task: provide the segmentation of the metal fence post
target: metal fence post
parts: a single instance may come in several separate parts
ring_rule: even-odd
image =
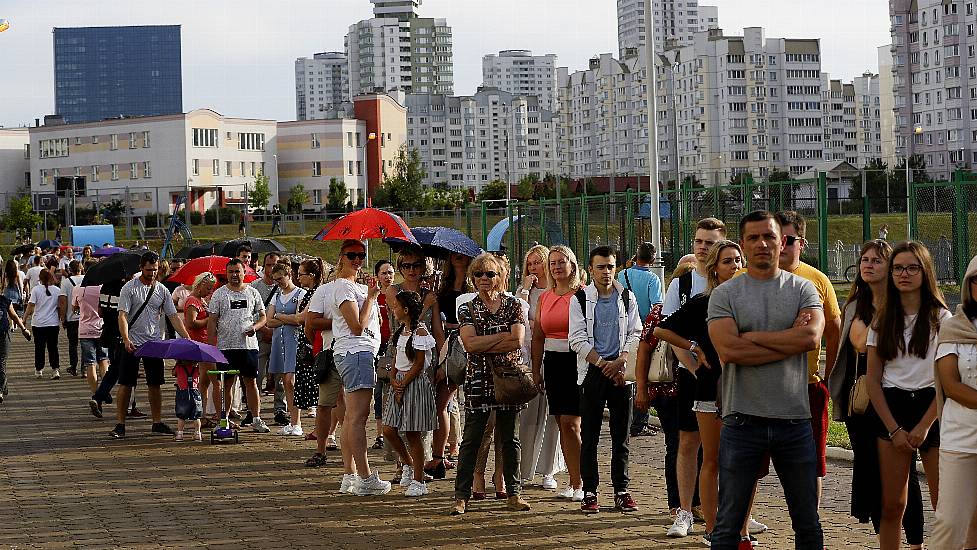
[[[916,197],[916,188],[915,184],[910,182],[907,176],[906,188],[907,202],[907,240],[918,240],[918,213]],[[910,171],[907,168],[907,173]]]
[[[817,203],[818,225],[818,238],[819,242],[818,253],[819,268],[824,271],[827,267],[828,257],[827,243],[828,239],[828,212],[826,172],[819,172],[817,184]]]
[[[752,177],[750,174],[745,174],[741,180],[742,190],[744,194],[744,201],[745,213],[753,212],[753,196],[751,187]]]
[[[637,247],[635,236],[635,214],[632,200],[634,196],[630,188],[628,188],[625,193],[625,226],[626,230],[625,239],[626,246],[629,252],[636,251]],[[651,219],[650,203],[649,205],[649,219]],[[661,251],[655,251],[660,257]]]
[[[862,207],[862,241],[865,242],[871,240],[871,217],[870,206],[871,206],[867,190],[867,176],[864,167],[861,171]]]
[[[538,200],[540,216],[540,236],[539,243],[546,245],[548,242],[546,228],[546,207],[545,209],[546,199],[540,199]]]
[[[956,265],[957,279],[961,285],[966,284],[965,277],[970,258],[969,233],[969,215],[967,207],[967,196],[964,191],[964,175],[962,171],[958,170],[954,172],[953,185],[955,208],[953,219],[954,223],[954,231],[956,238],[955,247],[957,260]]]
[[[515,228],[513,222],[512,202],[507,201],[506,210],[509,223],[508,228],[509,254],[513,256],[516,252],[515,241]],[[516,274],[515,274],[518,257],[512,256],[509,272],[509,288],[514,290],[516,283]]]
[[[583,249],[576,254],[578,254],[578,258],[589,257],[589,250],[590,246],[589,235],[589,217],[587,207],[587,196],[580,196],[581,208],[580,219],[583,232],[582,235],[582,245]]]
[[[487,207],[486,202],[482,201],[481,204],[481,218],[482,240],[482,248],[486,250],[488,249],[487,240],[488,235],[487,220]]]

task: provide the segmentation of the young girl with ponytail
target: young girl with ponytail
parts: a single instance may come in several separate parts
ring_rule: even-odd
[[[431,431],[436,427],[434,387],[426,374],[436,342],[428,329],[420,321],[424,304],[419,294],[402,289],[388,306],[400,326],[392,336],[389,345],[396,349],[395,362],[383,414],[383,430],[385,438],[397,453],[403,466],[400,485],[406,488],[405,496],[415,497],[427,494],[427,488],[424,482],[424,457],[422,439],[423,432]],[[399,437],[402,432],[407,444]]]

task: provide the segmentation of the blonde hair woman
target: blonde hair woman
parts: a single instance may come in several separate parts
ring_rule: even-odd
[[[188,334],[192,340],[203,343],[209,343],[207,331],[207,304],[217,282],[216,276],[209,272],[202,272],[196,276],[191,286],[191,291],[184,301],[183,308],[184,321]],[[207,371],[215,369],[214,363],[201,362],[199,366],[200,374],[199,390],[202,398],[202,410],[207,413],[209,400],[208,390],[213,383],[213,401],[209,403],[214,407],[214,418],[205,417],[202,422],[202,428],[214,428],[216,420],[216,406],[219,402],[222,389],[219,379],[216,375],[208,375]]]
[[[554,246],[549,252],[547,259],[547,273],[550,287],[540,298],[533,324],[532,355],[533,380],[545,389],[549,418],[555,420],[560,436],[560,445],[570,478],[566,487],[558,494],[562,497],[581,502],[583,496],[580,463],[581,436],[576,364],[576,354],[570,349],[568,340],[569,322],[569,305],[576,291],[582,286],[581,271],[578,261],[572,250],[565,246]]]

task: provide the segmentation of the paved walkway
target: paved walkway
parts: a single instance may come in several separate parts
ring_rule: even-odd
[[[336,454],[323,469],[311,470],[302,465],[314,444],[279,436],[242,432],[241,445],[219,446],[189,442],[175,443],[166,437],[149,435],[149,419],[131,421],[126,440],[116,441],[106,438],[115,421],[94,419],[87,409],[88,387],[81,378],[34,379],[31,347],[16,334],[10,358],[10,396],[0,407],[0,548],[323,548],[539,548],[702,548],[698,538],[668,539],[663,535],[669,525],[662,472],[663,441],[660,436],[633,439],[632,488],[641,511],[628,515],[607,511],[591,517],[536,486],[524,492],[534,510],[526,513],[509,513],[500,501],[473,502],[469,513],[459,519],[448,516],[453,480],[432,483],[430,496],[408,500],[397,489],[383,497],[340,496],[337,491],[341,471]],[[830,463],[822,515],[828,548],[874,548],[878,545],[867,526],[854,524],[847,514],[848,486],[846,463]],[[773,475],[762,483],[754,516],[772,527],[759,539],[763,548],[793,547],[783,496]],[[172,420],[172,385],[164,388],[164,416]],[[382,463],[378,450],[370,454],[386,478],[393,476],[394,466]],[[608,453],[602,446],[602,475],[606,478]],[[148,410],[144,387],[140,387],[137,400]]]

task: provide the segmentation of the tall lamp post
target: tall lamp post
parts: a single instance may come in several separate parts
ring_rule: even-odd
[[[652,0],[644,0],[645,12],[646,40],[645,44],[648,98],[647,102],[649,114],[648,119],[649,130],[648,135],[649,172],[650,188],[650,218],[652,234],[651,241],[657,252],[653,266],[653,270],[664,282],[664,269],[661,252],[661,230],[660,207],[659,171],[657,113],[657,74],[655,60],[655,50],[656,44]]]
[[[907,144],[906,151],[907,151],[905,164],[906,176],[906,195],[907,201],[906,205],[907,211],[907,240],[912,238],[913,232],[913,218],[911,204],[913,200],[912,181],[912,172],[910,166],[910,161],[912,157],[912,147],[916,135],[921,136],[923,133],[923,128],[918,125],[914,127],[913,135]]]
[[[369,171],[368,160],[368,153],[367,148],[371,141],[375,141],[377,138],[377,134],[373,132],[368,133],[366,142],[363,144],[362,148],[364,152],[364,165],[366,168],[366,176],[363,183],[363,189],[362,200],[363,208],[369,207],[368,200]]]

